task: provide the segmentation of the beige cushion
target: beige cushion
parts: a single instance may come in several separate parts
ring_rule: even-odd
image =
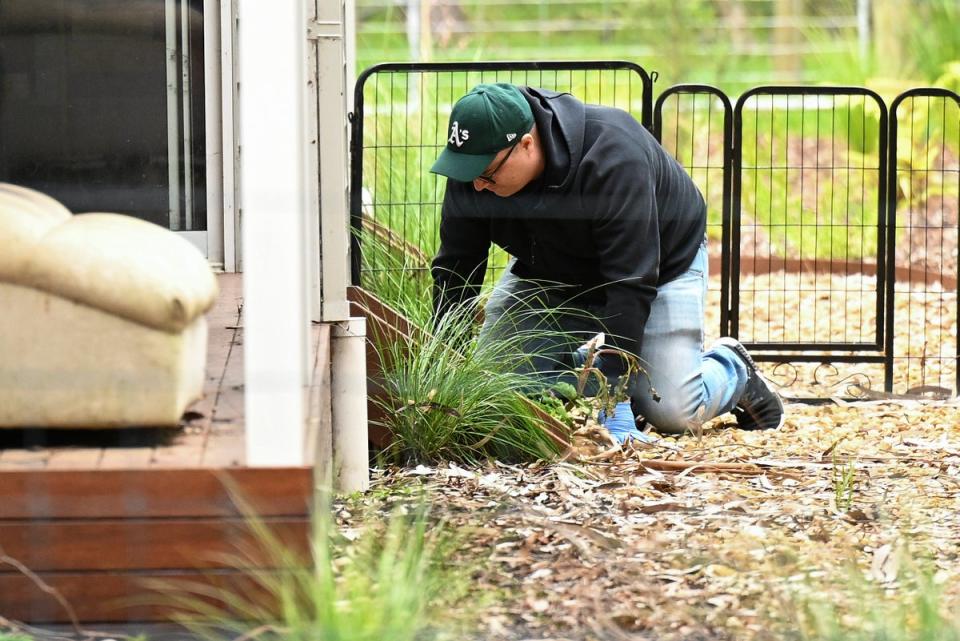
[[[199,317],[181,332],[173,333],[150,327],[31,288],[0,282],[0,355],[0,428],[19,427],[98,428],[137,426],[176,427],[187,405],[202,394],[206,356],[207,325],[205,317]]]
[[[44,195],[21,187],[0,183],[0,253],[0,282],[8,281],[22,271],[27,260],[34,254],[37,243],[54,227],[65,222],[71,218],[70,212],[60,204]]]
[[[36,289],[158,329],[174,332],[182,330],[211,307],[216,297],[216,281],[203,255],[186,240],[156,225],[118,214],[95,213],[72,216],[59,203],[37,193],[0,183],[0,266],[0,281]]]
[[[186,240],[158,226],[126,216],[100,213],[73,215],[55,200],[28,189],[0,183],[0,324],[0,427],[79,427],[176,426],[186,406],[202,394],[206,355],[207,324],[203,315],[216,301],[216,280],[203,255]]]

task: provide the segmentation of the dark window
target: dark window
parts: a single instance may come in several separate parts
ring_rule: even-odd
[[[35,188],[58,199],[74,212],[105,211],[129,214],[175,230],[206,230],[202,17],[202,0],[1,0],[0,5],[0,180]]]

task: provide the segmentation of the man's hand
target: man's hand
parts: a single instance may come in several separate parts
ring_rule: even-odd
[[[598,417],[599,421],[621,445],[632,439],[646,443],[652,443],[654,439],[638,430],[636,424],[630,401],[622,401],[616,405],[612,414],[608,417],[605,411],[601,410]]]

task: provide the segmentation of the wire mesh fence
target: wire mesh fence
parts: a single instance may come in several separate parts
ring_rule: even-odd
[[[904,93],[892,105],[890,196],[891,200],[889,238],[893,256],[888,279],[887,322],[887,351],[893,355],[887,370],[898,388],[930,395],[949,395],[960,388],[960,372],[958,368],[957,319],[959,314],[957,291],[958,264],[958,210],[960,206],[960,98],[950,92],[933,89],[918,89]]]
[[[709,267],[710,273],[721,277],[709,279],[707,307],[721,310],[718,323],[707,327],[707,339],[711,340],[728,334],[729,320],[729,288],[721,285],[729,280],[729,248],[730,186],[732,126],[732,107],[726,95],[716,88],[704,85],[678,85],[667,90],[658,97],[654,110],[654,133],[664,148],[674,156],[698,185],[707,205],[707,227],[708,249],[711,258]]]
[[[622,62],[551,63],[481,63],[470,65],[383,65],[373,68],[358,79],[355,101],[352,220],[355,234],[366,234],[367,252],[354,245],[354,280],[392,289],[404,286],[394,278],[400,269],[406,277],[420,282],[429,278],[429,260],[436,252],[439,239],[439,224],[445,181],[430,173],[430,167],[446,143],[448,117],[455,102],[478,83],[504,82],[569,92],[591,103],[613,106],[629,112],[642,122],[649,123],[651,80],[642,67]],[[487,286],[497,278],[508,260],[505,254],[496,247],[490,251]]]
[[[743,94],[734,108],[724,92],[705,85],[681,85],[668,89],[653,103],[650,77],[635,64],[595,63],[489,63],[379,66],[358,80],[354,120],[352,214],[356,236],[354,278],[375,290],[411,288],[429,291],[429,259],[436,253],[444,183],[428,170],[445,143],[447,118],[455,101],[477,83],[498,81],[568,91],[587,102],[623,108],[647,125],[698,184],[707,201],[711,272],[708,308],[720,311],[708,326],[708,337],[733,334],[746,344],[768,375],[791,395],[804,397],[857,396],[880,391],[932,395],[957,391],[957,217],[960,185],[960,98],[945,90],[918,90],[898,97],[889,111],[881,96],[860,87],[758,87]],[[508,258],[496,248],[490,256],[486,287],[497,279]]]

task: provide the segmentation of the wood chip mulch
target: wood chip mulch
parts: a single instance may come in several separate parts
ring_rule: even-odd
[[[945,602],[960,602],[960,403],[953,401],[881,401],[828,405],[788,404],[785,427],[776,432],[747,432],[736,429],[731,416],[707,423],[702,435],[660,438],[653,444],[615,452],[597,430],[580,432],[575,456],[559,463],[510,466],[496,463],[470,470],[453,464],[376,471],[373,492],[355,500],[368,509],[340,506],[341,522],[348,527],[363,511],[388,512],[397,501],[410,500],[410,486],[424,486],[437,514],[464,537],[454,563],[471,570],[471,592],[480,604],[478,639],[777,639],[800,603],[818,599],[841,607],[852,599],[852,580],[880,586],[895,594],[904,569],[922,561],[945,591]]]

